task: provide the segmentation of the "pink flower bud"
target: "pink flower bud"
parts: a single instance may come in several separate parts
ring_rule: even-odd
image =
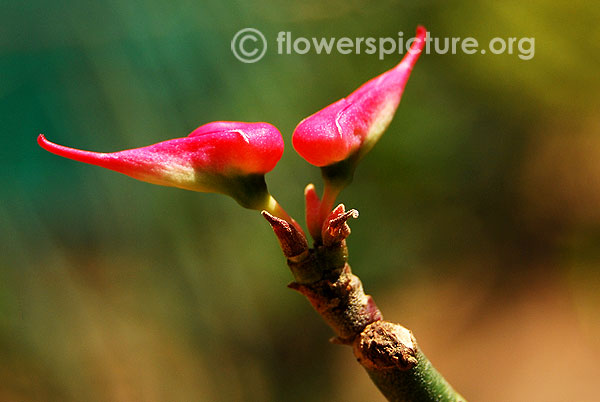
[[[267,123],[213,122],[199,127],[186,137],[169,140],[145,147],[110,153],[101,153],[79,150],[51,143],[41,133],[38,138],[39,145],[48,151],[70,159],[103,167],[125,174],[139,180],[161,185],[177,187],[193,191],[222,193],[232,196],[242,205],[249,208],[266,208],[263,204],[271,202],[264,181],[264,174],[272,170],[281,157],[284,147],[282,136],[275,127]]]
[[[419,25],[415,40],[401,62],[394,68],[370,80],[348,96],[328,106],[303,120],[296,128],[293,134],[293,145],[297,152],[311,164],[321,167],[334,164],[352,157],[357,161],[368,152],[384,132],[394,116],[410,73],[420,54],[425,43],[426,29]]]

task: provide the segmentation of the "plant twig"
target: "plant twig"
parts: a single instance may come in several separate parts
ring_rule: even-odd
[[[295,230],[295,226],[264,211],[263,215],[269,222],[279,240],[295,280],[289,287],[302,293],[337,335],[332,342],[351,346],[358,361],[365,369],[372,380],[389,401],[465,401],[437,371],[419,348],[411,331],[400,325],[383,320],[383,316],[371,296],[365,294],[361,281],[352,271],[347,261],[348,255],[345,238],[351,233],[346,221],[351,217],[357,218],[358,214],[355,210],[346,212],[341,204],[329,216],[323,226],[322,241],[309,248],[305,237]]]

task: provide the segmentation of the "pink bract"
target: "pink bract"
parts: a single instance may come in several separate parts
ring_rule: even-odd
[[[327,166],[346,159],[358,153],[359,158],[369,151],[385,130],[391,121],[399,104],[404,88],[412,70],[425,44],[426,29],[419,25],[416,37],[411,45],[410,49],[399,64],[390,70],[368,81],[348,96],[328,106],[303,120],[296,128],[293,134],[293,146],[300,155],[310,163],[320,167]]]
[[[250,175],[262,175],[273,169],[282,156],[284,146],[281,134],[275,127],[267,123],[221,122],[212,122],[199,127],[186,137],[169,140],[145,147],[110,153],[101,153],[79,150],[55,144],[47,140],[42,133],[38,136],[38,142],[41,147],[55,154],[78,161],[107,168],[146,182],[204,192],[221,192],[221,188],[212,186],[223,178]]]

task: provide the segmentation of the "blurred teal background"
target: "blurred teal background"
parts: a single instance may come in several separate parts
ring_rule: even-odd
[[[34,142],[39,132],[58,143],[98,151],[116,151],[183,136],[201,124],[217,120],[268,121],[283,132],[287,148],[279,165],[267,178],[271,191],[292,215],[302,218],[302,191],[307,182],[321,184],[318,170],[304,162],[291,148],[291,132],[300,120],[346,94],[399,61],[398,55],[379,60],[375,55],[279,55],[274,51],[277,31],[290,31],[294,37],[396,37],[398,30],[410,37],[418,23],[425,25],[434,37],[474,37],[482,44],[494,37],[535,37],[535,58],[526,62],[514,55],[423,55],[415,68],[395,118],[384,137],[360,165],[354,182],[339,199],[362,212],[349,239],[351,265],[388,318],[412,329],[431,360],[468,399],[490,401],[590,401],[596,399],[600,340],[600,8],[595,1],[402,2],[398,1],[204,1],[174,0],[28,1],[4,0],[0,6],[0,114],[2,121],[0,231],[0,401],[378,401],[382,399],[347,348],[328,344],[331,333],[302,297],[285,288],[291,278],[272,232],[257,212],[244,210],[223,196],[152,186],[112,172],[60,158],[41,150]],[[231,55],[230,40],[245,26],[262,30],[271,45],[264,58],[255,64],[242,64]]]

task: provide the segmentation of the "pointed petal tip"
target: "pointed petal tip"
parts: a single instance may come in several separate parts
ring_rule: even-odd
[[[51,144],[53,144],[49,141],[48,141],[43,133],[40,133],[37,138],[37,142],[39,146],[45,149]]]
[[[403,66],[402,68],[408,67],[408,71],[410,71],[417,61],[422,52],[426,42],[427,31],[425,27],[421,25],[419,25],[416,30],[416,34],[412,42],[410,47],[402,60],[398,65],[398,67]]]
[[[60,145],[47,140],[44,134],[39,134],[37,140],[38,144],[44,149],[49,152],[63,157],[77,161],[101,166],[101,163],[105,154],[72,148]],[[103,166],[109,168],[108,166]]]
[[[411,45],[409,51],[409,53],[413,53],[420,54],[424,46],[427,33],[427,31],[424,26],[420,25],[417,27],[416,34],[414,40]]]
[[[37,138],[37,142],[40,147],[47,151],[61,156],[65,156],[63,151],[69,148],[57,144],[50,141],[45,137],[45,135],[40,133]]]

